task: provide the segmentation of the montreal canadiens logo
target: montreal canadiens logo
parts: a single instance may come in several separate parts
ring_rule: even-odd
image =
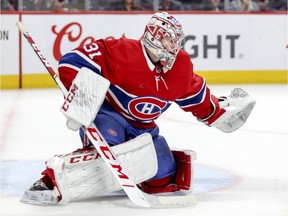
[[[158,99],[154,97],[139,97],[130,101],[128,105],[128,109],[131,115],[136,118],[140,120],[151,120],[156,119],[161,115],[162,111],[166,107],[168,103],[162,100]]]

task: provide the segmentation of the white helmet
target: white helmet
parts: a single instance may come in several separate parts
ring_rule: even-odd
[[[165,12],[160,12],[154,14],[146,26],[142,39],[144,46],[158,58],[161,63],[166,69],[166,71],[171,69],[176,59],[177,54],[182,47],[182,42],[185,36],[182,30],[181,24],[172,16]]]

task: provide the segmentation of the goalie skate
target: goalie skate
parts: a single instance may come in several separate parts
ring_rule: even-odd
[[[25,191],[23,196],[21,200],[20,201],[25,203],[41,205],[56,205],[58,202],[58,198],[55,194],[56,186],[54,190],[50,190],[46,185],[45,183],[40,180],[38,180],[28,189]]]

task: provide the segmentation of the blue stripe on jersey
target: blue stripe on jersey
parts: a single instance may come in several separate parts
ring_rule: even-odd
[[[118,100],[117,102],[119,105],[120,101],[122,106],[125,110],[125,112],[128,112],[128,105],[129,103],[132,99],[138,97],[135,95],[130,95],[127,93],[123,91],[122,90],[122,89],[114,85],[110,85],[110,89],[113,93],[117,99]]]
[[[178,100],[180,99],[175,100],[176,103],[182,108],[184,108],[190,106],[196,105],[200,103],[204,100],[206,93],[206,83],[203,83],[203,85],[200,91],[195,95],[188,97],[184,99]]]
[[[143,119],[140,120],[143,122],[151,122],[151,120],[148,116],[152,114],[158,113],[161,114],[168,109],[171,104],[171,102],[169,101],[160,99],[156,97],[151,96],[151,97],[147,96],[143,96],[143,97],[130,94],[126,92],[118,86],[113,85],[111,84],[109,89],[108,92],[111,96],[114,101],[122,111],[122,112],[126,113],[126,117],[130,119],[131,120],[136,119],[140,119],[139,116],[133,115],[132,111],[129,107],[129,103],[132,101],[139,100],[143,99],[143,104],[139,103],[137,104],[137,108],[135,109],[141,109],[141,106],[145,104],[149,107],[154,109],[150,109],[146,117],[145,115],[145,111],[141,110],[141,115],[143,115]],[[161,102],[162,101],[163,106],[157,106],[160,104],[156,104],[160,101]],[[147,118],[145,121],[145,117]]]
[[[101,71],[96,67],[96,63],[94,63],[94,65],[81,56],[79,55],[75,52],[69,52],[62,57],[59,62],[59,66],[61,64],[68,64],[78,68],[86,67],[95,72],[99,74],[101,74]]]

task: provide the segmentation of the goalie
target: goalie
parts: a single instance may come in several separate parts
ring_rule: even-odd
[[[84,132],[81,126],[93,121],[99,130],[141,189],[147,193],[153,194],[181,191],[191,192],[193,179],[193,162],[195,155],[193,151],[185,150],[171,150],[164,137],[159,134],[159,129],[154,121],[174,102],[179,105],[185,112],[189,112],[201,122],[219,129],[224,132],[231,132],[241,127],[247,119],[255,105],[255,100],[242,89],[234,89],[229,96],[218,98],[211,94],[209,89],[206,85],[204,78],[194,73],[193,65],[189,56],[182,48],[184,37],[181,24],[172,16],[165,12],[154,14],[146,26],[142,38],[138,40],[124,38],[107,40],[101,39],[75,49],[62,57],[58,68],[60,79],[69,91],[61,110],[67,119],[67,127],[73,130],[78,130],[83,144],[83,148],[66,155],[57,155],[46,162],[47,169],[42,173],[43,177],[26,190],[22,198],[22,202],[37,204],[51,204],[66,203],[72,200],[83,199],[120,190],[121,187],[108,170]],[[55,160],[62,168],[55,178]]]

